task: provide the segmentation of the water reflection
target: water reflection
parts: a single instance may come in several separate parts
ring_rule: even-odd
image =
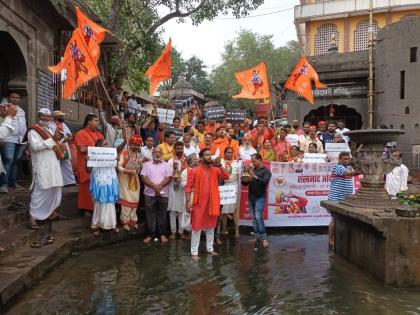
[[[334,255],[330,256],[327,251],[327,235],[305,234],[282,234],[271,237],[269,250],[265,250],[254,245],[251,238],[243,236],[240,241],[228,240],[220,249],[220,257],[203,256],[199,262],[192,262],[189,253],[189,243],[181,241],[171,242],[164,246],[160,244],[143,245],[140,240],[83,253],[72,258],[51,274],[38,286],[28,293],[10,310],[10,314],[212,314],[396,314],[420,314],[420,291],[396,289],[384,287],[362,272]]]

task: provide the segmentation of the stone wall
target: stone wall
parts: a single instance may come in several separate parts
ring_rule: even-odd
[[[420,132],[419,128],[420,120],[420,92],[419,87],[420,65],[420,17],[413,17],[396,23],[395,23],[384,28],[378,32],[377,37],[375,62],[376,64],[376,80],[375,84],[376,96],[375,121],[379,124],[385,124],[388,128],[405,129],[407,133],[398,139],[398,148],[404,152],[403,161],[409,168],[413,175],[417,175],[419,168],[419,155],[417,154],[413,157],[413,149],[416,150],[416,145],[420,145]],[[401,72],[404,71],[405,82],[404,85],[404,96],[401,95]],[[419,50],[413,54],[417,59],[417,61],[410,62],[410,49]]]
[[[54,64],[54,37],[57,33],[59,28],[66,24],[65,19],[61,18],[60,23],[57,23],[58,15],[48,1],[3,0],[0,0],[0,32],[5,32],[9,34],[17,44],[24,59],[26,67],[26,79],[23,74],[21,78],[12,78],[15,80],[26,81],[26,86],[22,87],[26,90],[22,105],[27,113],[27,118],[30,123],[34,121],[36,115],[37,101],[37,81],[38,69],[48,73],[47,66]],[[3,46],[0,50],[6,51],[8,48]],[[2,90],[2,98],[6,91]],[[13,64],[8,66],[13,68]],[[14,53],[9,51],[8,53]]]

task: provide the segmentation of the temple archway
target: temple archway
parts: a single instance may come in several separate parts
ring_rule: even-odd
[[[341,120],[345,122],[346,127],[352,130],[361,129],[363,124],[362,115],[353,108],[343,105],[334,104],[330,104],[325,106],[321,106],[316,109],[312,110],[304,117],[304,121],[308,121],[316,125],[321,120],[325,121],[332,120],[336,121]]]
[[[27,94],[27,69],[24,57],[17,43],[9,33],[4,31],[0,31],[0,96],[4,97],[9,89],[16,90],[25,95]]]

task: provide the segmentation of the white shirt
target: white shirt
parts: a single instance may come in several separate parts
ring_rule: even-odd
[[[12,118],[10,117],[5,117],[4,119],[0,117],[0,121],[2,120],[1,124],[0,125],[0,140],[3,141],[3,139],[7,137],[7,135],[11,132],[13,132],[12,122]],[[0,173],[5,173],[5,171],[3,163],[1,157],[0,159]]]
[[[390,173],[386,174],[386,178],[385,189],[387,190],[388,194],[392,196],[396,196],[397,193],[402,192],[408,190],[407,181],[408,181],[409,171],[407,167],[405,165],[401,164],[401,165],[394,168]]]
[[[147,158],[150,162],[153,158],[152,157],[153,146],[150,150],[147,146],[142,146],[144,147],[141,147],[140,151],[140,155],[141,159]]]
[[[32,169],[33,173],[31,188],[31,190],[36,183],[38,189],[48,189],[54,187],[59,187],[63,186],[63,180],[60,163],[56,156],[55,152],[52,149],[55,143],[51,137],[45,140],[34,130],[30,130],[28,134],[28,141],[31,152]]]
[[[135,112],[139,111],[139,107],[137,102],[135,98],[129,98],[128,103],[128,111],[132,113],[137,113]]]
[[[12,118],[12,120],[11,124],[14,129],[4,140],[6,142],[14,143],[18,144],[22,143],[22,140],[27,130],[26,121],[25,111],[17,105],[17,111],[16,115]]]
[[[256,149],[251,146],[247,147],[245,146],[241,146],[239,149],[239,158],[243,160],[251,160],[252,155],[257,153]]]
[[[186,157],[194,153],[198,158],[199,152],[199,151],[197,147],[192,145],[191,143],[189,147],[186,147],[184,144],[184,154]]]
[[[348,136],[343,135],[343,133],[348,132],[346,131],[350,131],[350,129],[346,128],[341,129],[337,128],[336,129],[335,131],[338,133],[342,134],[343,138],[344,139],[346,143],[348,143],[350,139]]]

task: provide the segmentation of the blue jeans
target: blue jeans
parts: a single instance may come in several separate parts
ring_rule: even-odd
[[[255,199],[253,198],[249,198],[248,203],[249,209],[252,219],[253,228],[258,240],[259,239],[262,240],[266,240],[267,236],[265,226],[263,219],[263,211],[265,207],[266,203],[266,198],[264,195],[263,197],[259,197]]]
[[[23,144],[19,144],[8,142],[4,142],[1,152],[1,156],[4,166],[6,173],[0,176],[0,185],[4,185],[13,186],[16,184],[17,172],[17,163],[22,157],[24,151],[25,145]]]

